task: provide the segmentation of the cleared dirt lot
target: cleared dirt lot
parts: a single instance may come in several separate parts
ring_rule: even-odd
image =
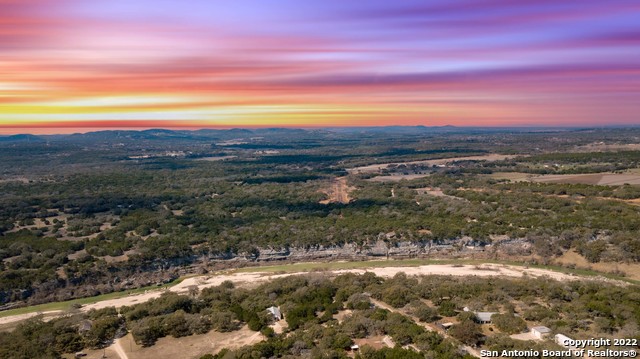
[[[636,185],[640,185],[640,174],[630,174],[597,173],[599,174],[560,175],[545,175],[533,177],[530,178],[531,181],[545,183],[557,183],[580,184],[603,185],[622,185],[627,184]]]
[[[510,338],[518,340],[527,341],[541,341],[530,332],[525,332],[527,333],[514,334],[509,336]]]
[[[38,315],[43,315],[43,320],[47,321],[47,320],[55,318],[62,314],[62,311],[54,310],[56,311],[37,312],[21,314],[12,316],[4,317],[0,317],[0,331],[7,330],[13,330],[15,326],[18,322],[34,317]]]
[[[320,201],[321,204],[336,203],[349,203],[351,200],[349,193],[355,189],[355,187],[351,187],[347,185],[347,181],[346,177],[339,177],[332,180],[330,184],[326,188],[321,191],[328,195],[330,199]]]
[[[165,337],[159,339],[156,344],[150,347],[144,348],[135,344],[130,334],[119,340],[125,354],[128,359],[163,359],[186,358],[198,358],[203,355],[208,354],[217,354],[222,348],[236,349],[246,345],[251,345],[259,342],[265,339],[261,333],[249,330],[247,326],[245,326],[237,331],[223,333],[212,331],[208,333],[199,335],[193,335],[181,338]]]
[[[368,181],[375,182],[397,182],[403,180],[409,180],[426,177],[430,175],[428,174],[393,174],[395,175],[382,176],[378,176],[368,179]]]
[[[361,347],[365,345],[368,345],[376,349],[381,349],[385,347],[393,347],[393,345],[388,345],[393,343],[391,339],[385,336],[379,335],[377,336],[372,336],[365,338],[358,338],[353,340],[355,345],[356,344]]]
[[[604,173],[582,174],[539,175],[517,172],[496,172],[485,176],[490,178],[499,179],[504,179],[516,182],[562,183],[571,184],[606,185],[616,186],[625,184],[636,185],[640,185],[640,170],[630,170],[624,173]]]
[[[640,264],[636,263],[617,263],[605,262],[591,263],[578,253],[572,250],[566,252],[554,261],[561,264],[572,264],[576,266],[576,268],[594,269],[598,271],[607,272],[617,270],[626,273],[626,277],[631,279],[640,280]]]
[[[429,195],[437,197],[442,197],[454,199],[467,201],[466,199],[445,194],[440,188],[436,188],[427,187],[423,188],[419,188],[415,189],[418,194],[421,195]]]

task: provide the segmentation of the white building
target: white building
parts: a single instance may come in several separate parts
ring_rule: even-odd
[[[576,349],[569,344],[572,339],[562,334],[556,334],[554,338],[556,343],[566,348],[571,349]]]
[[[536,326],[531,328],[531,334],[538,339],[542,339],[551,333],[551,331],[548,327],[542,326]]]
[[[491,323],[491,318],[494,314],[498,314],[495,312],[475,312],[476,322],[480,324],[486,324]]]
[[[447,330],[451,328],[454,324],[453,322],[445,322],[447,323],[442,323],[441,325],[444,330]]]
[[[273,306],[266,309],[266,310],[273,315],[276,320],[280,320],[283,318],[280,310],[279,307]]]

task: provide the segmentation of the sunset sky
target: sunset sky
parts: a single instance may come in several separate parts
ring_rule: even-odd
[[[460,126],[590,126],[640,124],[640,0],[484,0],[357,1],[243,0],[223,1],[203,0],[0,0],[0,133],[63,133],[84,129],[165,127],[170,128],[293,126],[455,125]]]

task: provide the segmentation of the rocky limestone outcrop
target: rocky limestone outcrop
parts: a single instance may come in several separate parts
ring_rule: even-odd
[[[418,242],[403,241],[392,242],[379,239],[366,244],[347,243],[340,245],[314,245],[305,247],[259,248],[251,253],[241,253],[235,254],[227,253],[208,256],[210,261],[230,261],[253,262],[281,261],[285,260],[292,261],[323,260],[350,260],[380,258],[410,258],[429,255],[434,253],[443,254],[457,252],[485,250],[484,244],[476,242],[472,245],[462,246],[459,240],[442,241],[435,243],[430,241]]]
[[[278,248],[274,247],[256,248],[250,252],[209,254],[208,262],[244,263],[255,262],[288,261],[341,260],[362,260],[380,258],[399,259],[432,256],[463,256],[469,254],[499,250],[506,253],[515,254],[528,254],[531,250],[531,242],[525,238],[517,238],[501,237],[492,244],[466,237],[435,241],[395,241],[388,239],[386,235],[382,235],[377,240],[362,244],[350,243],[331,245],[314,245],[302,247],[294,247],[290,246]]]

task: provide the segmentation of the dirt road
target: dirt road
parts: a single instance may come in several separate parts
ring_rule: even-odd
[[[337,202],[344,203],[348,203],[350,200],[348,193],[347,182],[346,184],[346,179],[345,177],[335,178],[333,185],[333,191],[335,195],[335,199]]]
[[[127,355],[122,346],[122,338],[120,338],[115,340],[113,346],[112,344],[112,348],[116,354],[121,358],[119,359],[129,359],[128,355]]]
[[[484,277],[495,276],[518,277],[527,276],[531,278],[545,276],[560,281],[589,279],[610,282],[614,281],[605,278],[576,276],[549,270],[499,264],[486,263],[481,265],[463,265],[437,264],[412,267],[386,267],[336,270],[328,270],[324,272],[328,274],[359,273],[371,272],[381,277],[389,278],[400,272],[404,272],[408,275],[441,275],[464,276],[480,276]],[[297,272],[278,274],[274,274],[270,272],[259,272],[260,268],[256,268],[256,272],[225,273],[187,278],[180,283],[170,288],[169,291],[184,294],[188,293],[190,288],[196,287],[200,290],[205,288],[219,285],[225,281],[230,281],[239,286],[260,284],[274,279],[294,275],[306,274],[310,272]],[[145,302],[158,297],[166,290],[159,289],[125,297],[106,300],[83,306],[81,310],[86,311],[108,307],[116,307],[129,306]],[[10,323],[23,320],[36,315],[35,313],[3,317],[5,318],[0,318],[0,324]],[[46,313],[54,316],[63,312]]]
[[[5,317],[0,317],[0,325],[6,324],[19,321],[25,320],[39,315],[43,315],[45,321],[50,319],[55,318],[62,314],[62,312],[58,310],[54,310],[56,311],[36,312],[28,313],[11,316]]]
[[[351,199],[349,193],[355,188],[347,186],[347,181],[346,177],[337,177],[332,180],[329,188],[323,191],[325,193],[329,196],[329,199],[319,202],[323,204],[332,203],[349,203]]]

